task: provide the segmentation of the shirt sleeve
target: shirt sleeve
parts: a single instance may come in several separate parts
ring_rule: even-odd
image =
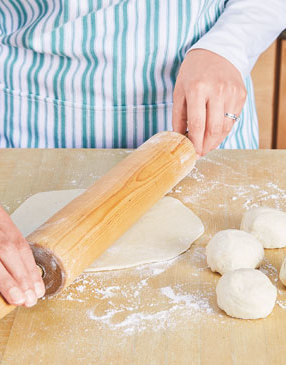
[[[206,49],[216,53],[224,57],[228,60],[241,72],[242,76],[247,76],[250,72],[260,54],[275,40],[282,30],[286,28],[286,0],[228,0],[224,11],[214,26],[193,45],[189,50],[196,49]]]

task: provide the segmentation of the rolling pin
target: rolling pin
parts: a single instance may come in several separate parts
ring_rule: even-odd
[[[46,289],[46,297],[54,295],[68,286],[97,258],[122,235],[147,211],[189,173],[195,164],[196,154],[192,144],[185,136],[174,132],[160,132],[148,140],[114,167],[82,194],[76,198],[55,214],[26,238],[31,246],[37,265],[41,268]],[[0,295],[0,319],[16,308],[8,304]]]

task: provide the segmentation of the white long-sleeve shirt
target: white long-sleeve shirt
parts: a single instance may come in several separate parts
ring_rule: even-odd
[[[251,71],[260,54],[265,50],[286,27],[286,0],[229,0],[223,13],[212,28],[190,48],[190,50],[199,48],[209,50],[218,54],[226,58],[240,71],[243,76],[247,76]]]
[[[6,109],[0,115],[0,147],[95,147],[99,148],[136,147],[157,132],[172,128],[173,88],[186,51],[190,48],[206,48],[227,58],[245,75],[249,73],[257,57],[272,41],[286,25],[286,0],[185,0],[111,0],[107,1],[73,0],[50,0],[45,2],[45,6],[37,0],[0,0],[0,105]],[[258,148],[258,128],[252,87],[249,77],[244,77],[248,95],[241,118],[221,146],[223,148]]]

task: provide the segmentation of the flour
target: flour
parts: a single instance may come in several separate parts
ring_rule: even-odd
[[[209,270],[206,262],[205,247],[195,243],[193,247],[186,253],[174,259],[160,263],[143,265],[135,267],[128,273],[132,278],[127,285],[124,271],[120,271],[96,273],[86,273],[76,280],[68,295],[63,293],[57,300],[83,300],[89,304],[84,308],[86,321],[92,321],[96,326],[103,327],[111,331],[118,331],[123,337],[148,330],[157,331],[161,329],[174,328],[179,325],[184,325],[186,319],[191,318],[193,322],[199,323],[207,318],[222,323],[228,320],[218,309],[216,303],[215,286],[219,276],[212,276],[209,282],[204,279]],[[286,200],[286,191],[276,182],[267,181],[260,184],[256,183],[245,185],[240,184],[241,174],[230,168],[230,173],[237,174],[237,183],[228,183],[216,180],[218,176],[210,176],[203,170],[195,167],[186,179],[191,180],[186,184],[180,183],[170,192],[175,196],[195,210],[200,217],[200,210],[213,217],[214,213],[214,208],[210,206],[209,196],[214,196],[213,191],[219,192],[223,200],[218,200],[213,203],[219,215],[221,210],[227,213],[231,202],[239,209],[244,211],[254,206],[265,205],[283,209],[283,204]],[[187,276],[183,277],[179,283],[173,284],[164,280],[168,271],[186,264],[186,255],[188,264],[186,268]],[[268,259],[264,259],[260,270],[268,276],[274,285],[279,286],[277,269]],[[279,290],[278,304],[282,309],[286,309],[286,290]],[[219,161],[216,166],[223,168],[229,168]],[[211,234],[205,234],[204,241],[206,242],[211,238]],[[89,303],[90,295],[94,298],[95,302]],[[120,285],[116,284],[123,277]]]
[[[286,310],[286,291],[285,289],[279,281],[279,273],[276,267],[274,267],[265,257],[263,264],[260,268],[260,270],[268,276],[274,285],[275,284],[278,288],[278,298],[277,302],[276,302],[279,307]],[[280,285],[284,289],[279,289]]]
[[[77,298],[76,298],[70,293],[66,296],[65,300],[73,301],[84,302],[84,300]]]
[[[197,167],[195,166],[192,170],[188,176],[194,179],[198,182],[201,182],[205,180],[205,176],[201,173]]]
[[[89,319],[98,322],[102,325],[106,325],[111,330],[121,329],[124,334],[132,334],[135,332],[141,332],[152,326],[153,330],[157,331],[163,328],[164,329],[175,326],[178,321],[184,321],[185,315],[195,317],[195,315],[202,317],[203,314],[208,314],[215,313],[209,302],[209,297],[213,295],[210,291],[206,296],[198,290],[189,294],[177,285],[174,288],[170,287],[165,287],[158,289],[162,296],[160,303],[150,303],[144,310],[140,310],[140,289],[147,284],[145,280],[141,281],[134,292],[133,300],[129,301],[130,305],[128,306],[121,305],[114,307],[112,302],[110,302],[112,308],[108,309],[100,316],[95,314],[96,308],[87,310],[86,314]],[[116,316],[121,313],[127,313],[122,321],[118,322],[115,321]],[[161,308],[167,306],[166,310],[158,310],[159,306]],[[132,293],[128,294],[130,300],[130,294],[132,299]]]
[[[222,161],[213,160],[207,156],[200,159],[200,169],[196,165],[187,177],[189,183],[183,185],[180,183],[172,189],[172,193],[176,195],[186,204],[190,204],[192,208],[197,206],[198,209],[211,214],[213,210],[209,208],[209,198],[214,191],[221,194],[222,201],[216,203],[215,208],[219,210],[229,207],[229,200],[235,202],[237,207],[242,207],[243,211],[251,208],[264,205],[278,209],[286,209],[285,200],[286,202],[286,190],[281,187],[278,183],[271,181],[264,181],[260,184],[254,183],[242,185],[241,183],[242,173],[226,163],[223,163],[229,161],[221,156]],[[223,172],[224,176],[229,173],[236,177],[237,183],[228,183],[219,178]],[[217,174],[214,176],[209,173],[208,164],[215,164],[217,167]]]
[[[112,331],[119,329],[123,335],[131,335],[152,328],[153,332],[162,329],[171,328],[184,323],[186,319],[191,317],[192,321],[199,322],[207,318],[224,323],[226,317],[217,310],[215,295],[215,283],[205,282],[201,278],[199,287],[193,287],[192,282],[197,282],[198,278],[209,270],[206,262],[205,247],[195,244],[193,248],[186,253],[193,269],[189,273],[189,280],[178,284],[170,285],[162,280],[161,286],[152,289],[152,279],[156,276],[164,276],[166,271],[179,264],[181,259],[184,263],[183,255],[168,262],[135,267],[135,271],[140,274],[141,280],[129,286],[120,287],[110,291],[108,286],[93,290],[103,296],[112,294],[103,314],[98,312],[96,307],[89,308],[86,312],[87,318],[101,326],[105,326]],[[208,175],[195,167],[187,178],[192,181],[184,186],[181,182],[170,192],[193,208],[197,208],[197,212],[204,211],[208,214],[213,215],[213,210],[209,205],[209,197],[213,191],[221,191],[222,201],[217,201],[215,206],[217,210],[229,208],[229,201],[233,201],[236,206],[246,210],[254,206],[265,205],[277,208],[283,208],[286,196],[286,191],[282,187],[275,183],[267,181],[260,184],[254,183],[243,186],[240,183],[240,173],[233,172],[238,175],[238,182],[230,184],[207,177]],[[268,276],[274,285],[278,286],[278,271],[268,259],[264,259],[260,270]],[[286,290],[280,290],[277,303],[282,309],[286,309]],[[145,294],[148,290],[152,290],[153,296],[157,298],[160,303],[152,301],[143,305]],[[205,241],[209,239],[211,235],[204,235]],[[223,162],[216,165],[223,167]],[[156,281],[161,283],[161,279]]]
[[[181,309],[192,309],[197,312],[206,313],[214,313],[213,309],[210,305],[208,297],[202,295],[200,291],[197,291],[191,294],[186,294],[186,292],[179,292],[181,291],[174,292],[174,289],[170,287],[163,287],[165,288],[161,288],[161,293],[167,297],[168,298],[169,298],[171,303],[181,305]],[[175,289],[179,290],[179,287],[175,285]]]
[[[158,331],[162,329],[174,328],[180,323],[184,324],[187,317],[197,322],[205,320],[207,315],[215,321],[223,321],[215,304],[215,283],[199,282],[196,278],[208,270],[203,246],[194,246],[190,252],[168,261],[138,266],[128,272],[128,276],[135,276],[128,282],[120,279],[126,275],[123,271],[84,273],[64,292],[57,295],[56,300],[65,301],[84,302],[83,306],[78,307],[80,311],[85,310],[86,320],[94,322],[96,326],[105,327],[111,331],[120,331],[121,336],[127,336],[147,330]],[[176,285],[164,280],[168,271],[173,269],[179,265],[188,264],[192,270],[186,270],[184,278],[176,280]],[[122,284],[117,285],[118,281]]]
[[[253,207],[264,206],[268,206],[273,208],[285,210],[286,192],[281,186],[271,181],[261,183],[261,185],[255,184],[241,185],[241,180],[238,178],[237,184],[233,183],[231,184],[208,177],[195,166],[189,175],[188,174],[189,184],[178,183],[170,192],[180,199],[183,203],[188,204],[193,208],[197,207],[199,211],[203,211],[209,214],[213,214],[213,209],[209,206],[210,197],[214,197],[213,192],[216,191],[216,195],[221,194],[222,201],[216,203],[215,209],[219,211],[229,208],[229,201],[234,201],[238,209],[247,210]],[[233,169],[219,162],[215,162],[215,164],[222,167],[230,168],[232,174],[242,175],[237,171],[233,172]],[[202,158],[202,161],[214,162],[206,158]]]
[[[67,289],[50,300],[67,301],[63,308],[72,308],[73,312],[86,327],[90,329],[90,323],[94,324],[92,331],[102,327],[123,336],[130,336],[147,330],[156,331],[175,328],[184,325],[189,318],[198,325],[206,319],[223,323],[231,320],[219,311],[216,304],[215,288],[219,275],[210,274],[206,261],[205,247],[196,242],[190,250],[177,258],[162,262],[137,266],[132,269],[106,272],[90,273],[84,273]],[[186,204],[200,216],[203,211],[209,220],[216,221],[215,215],[229,215],[229,209],[237,209],[240,213],[254,206],[264,205],[286,210],[286,192],[278,182],[270,179],[272,171],[266,172],[264,180],[260,182],[253,180],[251,184],[241,185],[243,173],[228,165],[230,159],[220,156],[218,162],[209,157],[202,158],[193,169],[186,179],[171,190],[172,194]],[[93,173],[89,173],[88,183],[84,183],[80,175],[74,173],[69,177],[66,188],[72,187],[85,188],[93,182],[98,176]],[[260,270],[268,276],[274,285],[280,287],[277,270],[269,260],[265,259]],[[277,303],[282,310],[286,310],[286,288],[278,290],[278,299]],[[231,183],[227,183],[226,174],[232,174],[234,178]],[[216,166],[215,172],[210,173],[210,163]],[[211,234],[204,234],[205,243],[211,238]],[[53,312],[53,306],[49,304],[48,309]],[[74,329],[79,324],[75,320]],[[175,277],[176,281],[169,279]],[[126,154],[125,150],[122,155]]]
[[[261,271],[267,276],[271,279],[272,282],[277,282],[278,280],[278,270],[266,259],[268,258],[264,258],[263,264],[261,265],[260,270]]]
[[[192,262],[196,265],[198,273],[192,273],[193,275],[197,274],[201,271],[208,270],[208,267],[206,259],[205,247],[201,246],[196,246],[193,252],[192,253]]]
[[[185,203],[197,204],[200,199],[205,200],[204,196],[209,194],[215,190],[224,190],[226,194],[225,196],[230,198],[231,200],[240,202],[244,210],[247,210],[251,208],[264,205],[279,209],[285,208],[286,191],[274,184],[268,183],[262,186],[254,185],[240,186],[242,185],[233,185],[216,181],[209,180],[201,185],[197,191],[193,188],[193,192],[184,196],[182,200]],[[173,192],[177,193],[181,192],[180,186],[176,186],[176,188]],[[216,207],[226,207],[228,204],[219,203]],[[198,181],[203,181],[200,177]]]

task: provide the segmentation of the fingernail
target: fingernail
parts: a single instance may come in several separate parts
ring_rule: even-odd
[[[13,302],[13,304],[23,304],[25,302],[25,298],[22,293],[17,287],[14,287],[10,289],[9,294]]]
[[[45,289],[44,285],[38,282],[36,282],[34,286],[35,286],[35,291],[38,298],[39,298],[43,297],[45,293]]]
[[[37,299],[35,294],[34,291],[30,290],[28,290],[25,292],[25,296],[26,300],[25,299],[25,304],[27,307],[31,307],[35,305],[37,303]]]

